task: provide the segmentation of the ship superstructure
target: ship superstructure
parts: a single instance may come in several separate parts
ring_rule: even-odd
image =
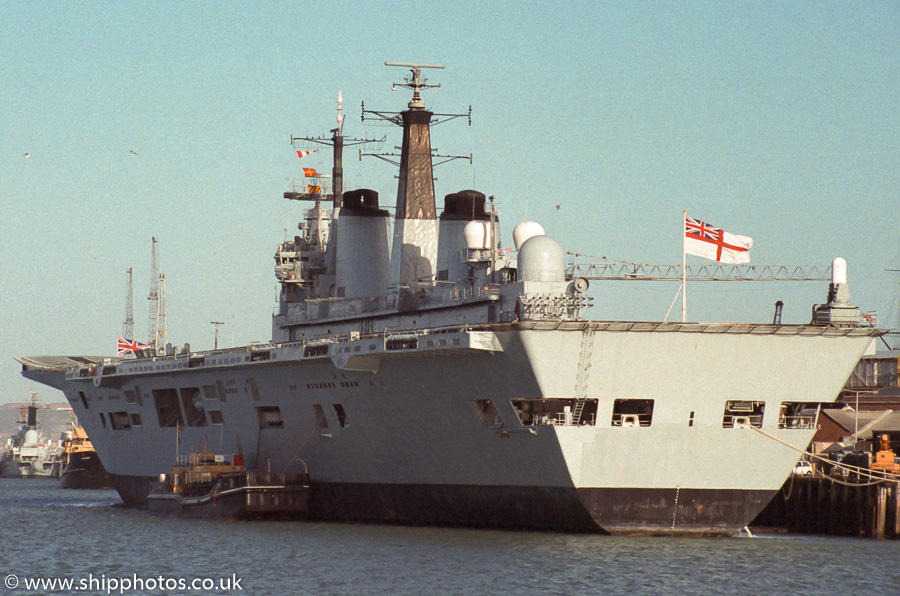
[[[832,281],[828,304],[817,306],[810,325],[676,323],[584,320],[589,301],[587,280],[567,277],[563,249],[534,222],[521,222],[512,233],[515,252],[502,250],[499,221],[490,197],[470,188],[447,194],[438,216],[432,167],[431,126],[452,116],[431,113],[422,99],[424,65],[410,64],[406,85],[414,96],[402,113],[363,111],[403,127],[394,223],[375,190],[342,188],[342,125],[332,132],[335,160],[333,193],[286,193],[286,198],[310,201],[298,235],[276,247],[275,270],[280,289],[270,344],[133,359],[60,356],[21,358],[24,375],[62,390],[84,425],[124,501],[141,505],[159,474],[167,470],[175,443],[199,449],[208,442],[224,452],[243,452],[248,470],[293,471],[301,459],[311,476],[310,516],[320,519],[658,534],[732,534],[750,521],[779,489],[799,457],[782,443],[803,447],[811,440],[823,402],[832,402],[862,353],[882,331],[861,325],[850,304],[845,275]]]
[[[47,438],[39,427],[37,413],[42,407],[33,392],[26,406],[22,408],[21,426],[18,432],[7,440],[4,457],[0,458],[1,465],[0,476],[10,478],[22,478],[59,477],[64,442],[61,438],[57,439]]]

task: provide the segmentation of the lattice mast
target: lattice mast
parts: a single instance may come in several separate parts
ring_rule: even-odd
[[[159,301],[158,304],[158,316],[159,324],[156,338],[157,346],[165,347],[167,339],[167,319],[166,296],[166,274],[160,273],[158,280]]]
[[[122,337],[129,340],[134,340],[133,295],[133,268],[129,268],[126,273],[126,291],[125,318],[123,322]]]
[[[149,313],[148,336],[149,348],[152,354],[157,354],[157,344],[159,309],[159,275],[157,261],[157,239],[152,236],[150,278],[150,290],[148,298],[149,304]]]

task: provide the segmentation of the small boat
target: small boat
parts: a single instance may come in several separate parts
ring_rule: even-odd
[[[310,486],[308,473],[285,473],[248,471],[243,464],[243,454],[217,454],[207,451],[200,451],[176,458],[177,462],[166,474],[160,474],[160,484],[147,496],[150,512],[174,514],[184,517],[215,518],[304,517],[308,511]]]

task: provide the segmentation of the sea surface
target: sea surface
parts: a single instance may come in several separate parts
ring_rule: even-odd
[[[0,594],[249,594],[272,595],[307,594],[590,594],[837,594],[900,595],[900,542],[774,534],[724,538],[650,538],[325,523],[176,519],[124,507],[114,491],[61,490],[55,480],[0,479]]]

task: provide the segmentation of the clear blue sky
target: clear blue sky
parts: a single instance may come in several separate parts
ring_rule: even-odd
[[[384,60],[444,63],[447,69],[428,73],[442,88],[425,94],[427,105],[442,113],[473,109],[473,125],[459,121],[435,127],[432,144],[443,153],[475,154],[474,165],[458,162],[437,169],[437,196],[472,187],[498,198],[505,235],[525,216],[537,220],[569,250],[610,259],[652,263],[679,263],[681,211],[756,240],[751,255],[756,264],[828,264],[835,255],[848,259],[852,300],[891,327],[898,321],[898,290],[900,258],[900,1],[880,2],[259,2],[0,2],[0,278],[1,288],[0,402],[21,401],[33,387],[45,401],[59,401],[62,394],[21,380],[14,355],[111,353],[125,313],[125,270],[134,266],[136,336],[146,339],[151,235],[160,238],[160,269],[168,275],[169,340],[201,350],[213,347],[213,320],[233,320],[236,344],[268,340],[276,292],[272,256],[285,231],[293,235],[301,207],[279,198],[301,166],[289,143],[290,135],[321,134],[333,127],[336,94],[343,91],[347,135],[389,134],[385,150],[399,144],[399,129],[363,127],[358,107],[401,110],[409,93],[389,89],[405,72],[383,66]],[[811,304],[825,300],[826,283],[691,285],[689,318],[696,320],[770,321],[774,300],[785,300],[785,322],[808,322]],[[660,319],[678,286],[594,282],[595,318]],[[371,186],[392,206],[397,192],[393,168],[375,159],[356,160],[351,150],[346,161],[347,187]],[[302,164],[327,170],[329,161],[320,152]],[[221,330],[220,343],[231,345],[231,325]]]

